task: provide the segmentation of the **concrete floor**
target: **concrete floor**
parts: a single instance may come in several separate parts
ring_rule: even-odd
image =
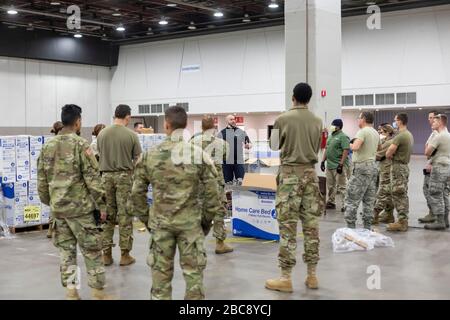
[[[388,234],[395,242],[395,248],[377,248],[368,252],[357,252],[336,254],[332,252],[331,235],[338,228],[344,226],[343,213],[330,212],[322,218],[320,229],[321,245],[320,251],[321,259],[318,269],[320,290],[307,290],[303,283],[307,267],[300,261],[303,250],[302,238],[298,239],[298,263],[293,273],[294,293],[290,294],[269,291],[264,288],[264,280],[278,275],[277,261],[278,243],[229,237],[228,241],[234,246],[235,250],[232,254],[219,256],[214,254],[214,240],[210,235],[206,242],[208,257],[208,264],[205,274],[206,299],[230,300],[235,299],[437,299],[450,299],[450,253],[447,246],[450,241],[450,231],[436,232],[428,231],[418,228],[411,228],[407,233],[397,234]],[[13,240],[0,239],[0,299],[63,299],[64,293],[59,281],[59,260],[57,250],[45,236],[45,231],[17,235]],[[148,242],[148,234],[135,231],[135,245],[132,253],[137,259],[137,263],[128,267],[118,267],[119,249],[114,250],[115,264],[107,269],[107,290],[121,299],[148,299],[151,282],[149,267],[145,264]],[[416,218],[422,215],[426,208],[421,190],[422,186],[421,166],[426,161],[421,157],[414,157],[410,178],[411,224],[415,224]],[[368,290],[367,281],[370,276],[367,272],[367,267],[377,265],[380,271],[381,290]],[[184,294],[184,281],[177,261],[173,287],[173,299],[182,299]],[[89,298],[89,289],[86,282],[84,263],[80,255],[79,262],[83,269],[81,295],[85,298]]]

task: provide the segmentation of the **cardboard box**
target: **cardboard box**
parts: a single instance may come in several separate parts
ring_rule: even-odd
[[[37,159],[38,159],[43,146],[44,137],[42,136],[30,136],[30,180],[37,180]]]
[[[42,224],[46,224],[49,223],[49,220],[51,216],[50,207],[42,203],[41,204],[41,222]]]
[[[29,136],[17,136],[16,139],[16,181],[26,181],[30,180],[30,155],[29,140]]]
[[[239,236],[252,237],[269,240],[279,240],[279,229],[277,220],[277,216],[275,208],[276,188],[276,176],[251,173],[247,173],[244,177],[242,186],[234,188],[232,192],[232,227],[233,235]]]
[[[28,182],[28,205],[31,206],[40,206],[41,204],[39,197],[37,185],[37,181],[33,180],[32,180]]]
[[[245,162],[247,169],[246,171],[250,173],[256,173],[267,174],[276,175],[278,171],[280,164],[280,158],[250,158]]]
[[[7,136],[3,136],[5,137],[0,137],[0,163],[1,167],[0,169],[2,177],[2,182],[5,183],[15,182],[16,178],[16,142],[15,137]]]
[[[8,226],[14,226],[16,227],[28,225],[24,221],[24,209],[28,202],[27,196],[28,192],[28,182],[18,182],[16,183],[12,183],[2,184],[2,189],[4,197],[4,208]]]

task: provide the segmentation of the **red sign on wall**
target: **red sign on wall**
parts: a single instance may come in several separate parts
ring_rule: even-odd
[[[236,125],[243,125],[244,123],[244,117],[240,116],[235,116]]]
[[[327,91],[326,90],[322,90],[321,92],[321,96],[324,97],[326,97],[327,93]]]

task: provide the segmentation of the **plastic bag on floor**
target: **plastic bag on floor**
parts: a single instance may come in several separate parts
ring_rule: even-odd
[[[333,252],[338,253],[356,251],[366,251],[371,250],[375,247],[394,247],[394,242],[391,238],[382,234],[378,232],[371,231],[367,229],[360,229],[340,228],[335,231],[332,236]]]

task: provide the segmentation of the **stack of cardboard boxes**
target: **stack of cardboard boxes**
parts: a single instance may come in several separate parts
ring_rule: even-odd
[[[146,152],[163,142],[167,135],[163,134],[139,134],[138,136],[143,152]],[[152,187],[150,184],[149,187],[147,197],[147,202],[149,206],[151,206],[153,202],[153,196]]]
[[[49,208],[40,202],[37,189],[37,161],[45,139],[43,136],[31,136],[21,135],[19,136],[10,136],[0,137],[0,174],[2,183],[1,185],[3,193],[3,209],[5,213],[7,225],[15,227],[44,224],[48,222],[50,212]],[[38,218],[30,221],[24,217],[24,212],[26,207],[32,207],[35,212],[40,212]]]

